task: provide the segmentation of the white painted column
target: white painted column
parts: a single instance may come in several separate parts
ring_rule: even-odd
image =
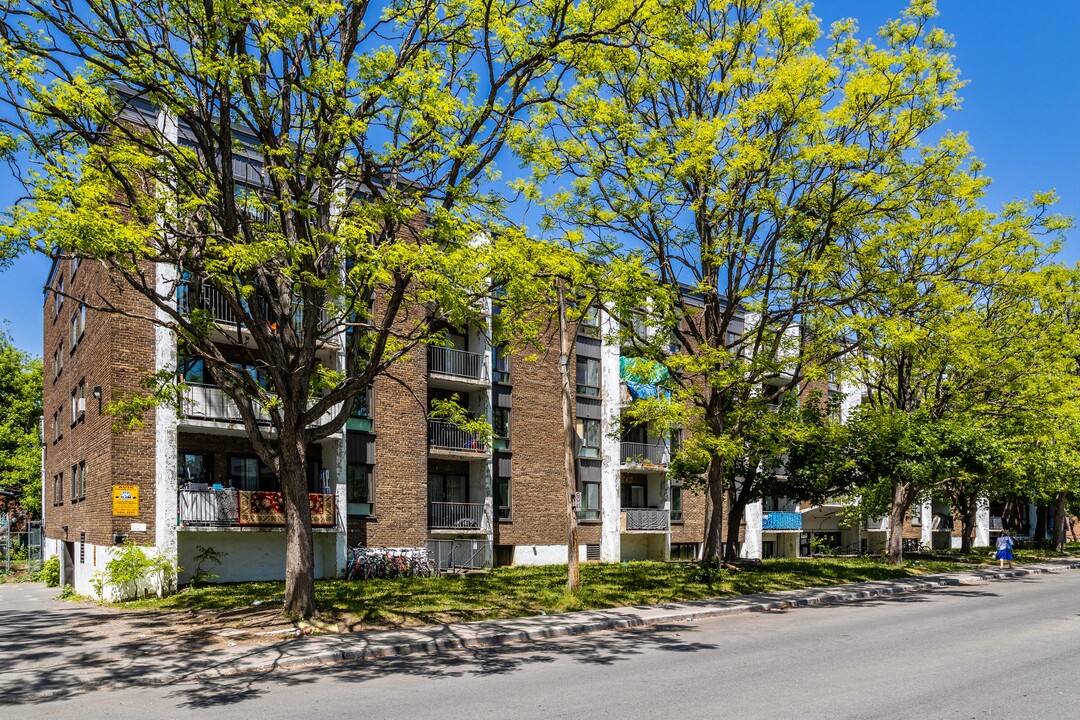
[[[336,564],[333,575],[344,568],[348,549],[347,524],[347,440],[343,430],[340,439],[331,444],[333,461],[332,488],[335,498],[335,505],[337,516],[341,524],[341,530],[336,534],[335,551]]]
[[[621,382],[619,365],[620,347],[607,339],[616,334],[618,330],[612,318],[602,309],[599,316],[601,335],[601,455],[602,459],[601,478],[601,559],[605,562],[619,562],[621,558],[621,545],[620,522],[621,518],[620,426],[621,404]]]
[[[974,547],[986,547],[990,546],[990,514],[988,497],[980,497],[977,503],[976,516],[976,529],[974,543]]]
[[[741,548],[740,557],[745,559],[760,560],[762,556],[763,508],[762,500],[748,504],[744,512],[745,528],[744,540]]]
[[[928,499],[921,505],[921,544],[929,547],[933,547],[933,531],[932,527],[933,521],[933,516],[932,501]]]

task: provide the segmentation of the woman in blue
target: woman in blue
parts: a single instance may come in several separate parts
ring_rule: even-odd
[[[1007,530],[1004,530],[997,540],[996,545],[997,551],[995,556],[1000,562],[1000,567],[1004,568],[1007,561],[1008,567],[1012,568],[1013,555],[1012,550],[1015,543]]]

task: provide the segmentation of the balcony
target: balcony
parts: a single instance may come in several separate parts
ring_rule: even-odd
[[[865,529],[868,531],[886,531],[888,528],[888,517],[872,517],[867,519]]]
[[[934,514],[932,518],[932,531],[939,532],[951,532],[953,529],[953,519],[951,514]]]
[[[188,384],[183,391],[180,408],[181,416],[186,419],[240,424],[243,420],[235,403],[226,393],[217,386],[198,384]],[[335,417],[342,405],[334,404],[320,419],[320,423],[328,422]],[[259,423],[270,424],[269,414],[261,406],[256,406],[256,418]]]
[[[286,524],[281,492],[242,491],[235,488],[208,487],[198,484],[193,484],[178,491],[178,524],[183,527],[193,528],[268,527],[282,527]],[[318,528],[337,528],[335,496],[331,494],[308,494],[312,516],[312,526]]]
[[[203,286],[200,293],[201,297],[200,302],[195,302],[196,298],[190,290],[187,284],[180,284],[177,288],[177,309],[183,313],[188,313],[197,307],[210,313],[217,324],[237,326],[242,325],[242,320],[234,311],[229,303],[225,294],[211,286]],[[302,313],[299,306],[294,301],[294,308],[290,321],[295,331],[300,333]],[[264,317],[268,318],[268,322],[273,323],[272,316],[269,305],[264,302],[260,306]],[[320,313],[320,324],[326,326],[330,319],[330,315],[324,308]]]
[[[657,472],[666,470],[669,458],[667,446],[660,444],[621,442],[620,447],[620,465],[622,469],[650,472]]]
[[[670,511],[663,509],[640,508],[627,508],[622,510],[620,530],[624,532],[665,532],[669,529]]]
[[[445,455],[459,458],[466,456],[472,458],[486,457],[490,452],[482,436],[478,433],[463,430],[453,423],[437,420],[428,420],[428,441],[429,455]]]
[[[452,385],[455,382],[472,386],[489,383],[489,378],[485,355],[457,349],[437,346],[428,346],[428,370],[430,374],[450,380]]]
[[[802,513],[798,512],[791,512],[771,511],[763,514],[762,519],[762,532],[789,531],[802,531]]]
[[[489,525],[485,513],[485,505],[481,503],[447,502],[430,502],[428,510],[428,528],[435,530],[452,530],[458,532],[486,532]]]

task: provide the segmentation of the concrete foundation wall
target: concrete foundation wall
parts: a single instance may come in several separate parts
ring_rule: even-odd
[[[243,532],[221,531],[182,531],[177,533],[177,543],[180,565],[183,569],[178,578],[180,584],[187,583],[197,567],[194,557],[199,546],[211,547],[218,552],[227,553],[220,567],[204,562],[203,569],[219,576],[215,582],[236,582],[270,580],[283,580],[285,576],[285,533],[281,531],[261,531]],[[320,579],[333,577],[339,575],[345,560],[338,557],[338,532],[315,532],[313,537],[314,543],[315,578]]]

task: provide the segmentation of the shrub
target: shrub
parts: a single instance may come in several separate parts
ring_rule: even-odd
[[[220,566],[223,562],[223,558],[229,553],[222,551],[217,551],[209,546],[196,546],[196,552],[193,558],[196,563],[196,568],[193,573],[189,582],[191,587],[199,587],[207,584],[211,581],[220,577],[203,567],[204,563],[211,563],[215,566]]]
[[[140,597],[152,589],[159,597],[172,591],[178,569],[173,558],[159,553],[147,554],[146,549],[126,539],[123,544],[113,550],[102,574],[97,572],[90,582],[103,601],[106,587],[111,588],[114,600],[122,600]]]
[[[45,561],[39,574],[39,578],[45,583],[47,587],[58,587],[60,584],[60,558],[54,555]]]

